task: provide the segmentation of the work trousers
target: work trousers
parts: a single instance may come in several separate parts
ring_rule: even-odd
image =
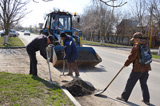
[[[150,97],[148,88],[147,83],[148,78],[149,76],[148,71],[144,71],[146,72],[131,72],[131,73],[128,80],[125,88],[121,96],[121,97],[127,101],[128,101],[130,95],[135,85],[138,80],[140,81],[141,91],[142,89],[142,94],[144,102],[150,102]]]
[[[36,52],[35,51],[31,51],[27,49],[28,54],[30,59],[30,73],[28,73],[36,76],[37,76],[37,65]]]
[[[78,62],[74,61],[72,62],[68,62],[68,67],[69,73],[67,73],[72,75],[72,70],[74,70],[77,77],[78,75],[79,77],[79,73],[77,63]]]

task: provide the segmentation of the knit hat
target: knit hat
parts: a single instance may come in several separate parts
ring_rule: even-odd
[[[67,36],[66,33],[64,33],[64,32],[59,35],[62,37],[66,37]]]

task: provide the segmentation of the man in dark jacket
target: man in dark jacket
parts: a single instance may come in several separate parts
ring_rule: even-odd
[[[138,32],[137,32],[132,36],[134,37],[130,40],[133,40],[134,41],[134,45],[131,51],[129,56],[128,57],[128,58],[125,63],[124,66],[128,66],[132,63],[133,63],[133,67],[132,72],[131,72],[129,77],[125,88],[122,94],[121,93],[121,97],[117,97],[116,99],[121,100],[127,102],[132,91],[135,85],[138,80],[140,81],[141,88],[142,90],[143,100],[142,100],[145,104],[149,105],[150,103],[150,97],[148,88],[147,83],[147,82],[149,75],[148,71],[152,69],[151,68],[150,64],[145,65],[141,65],[138,60],[140,56],[140,45],[144,44],[147,45],[147,41],[143,40],[142,37],[142,33]]]
[[[46,36],[42,34],[36,38],[27,45],[26,49],[30,59],[30,73],[28,74],[31,74],[35,76],[37,76],[37,65],[36,52],[39,51],[40,51],[40,54],[46,59],[47,59],[46,52],[46,48],[48,45],[49,44],[53,42],[53,36],[49,35],[51,36]]]
[[[76,60],[78,57],[78,52],[74,41],[71,36],[68,35],[64,33],[60,33],[62,34],[60,35],[62,40],[63,40],[64,47],[65,53],[64,60],[67,60],[68,64],[68,67],[69,71],[67,75],[72,75],[72,70],[74,70],[77,78],[79,75],[78,67],[77,64]]]

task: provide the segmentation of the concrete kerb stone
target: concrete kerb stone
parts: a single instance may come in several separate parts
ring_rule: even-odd
[[[155,58],[151,59],[156,62],[160,62],[160,59],[153,59]]]
[[[82,106],[80,104],[71,94],[66,88],[61,88],[64,92],[69,98],[75,106]]]
[[[81,105],[71,94],[67,89],[56,83],[52,81],[47,81],[51,84],[58,85],[68,97],[75,106],[81,106]]]
[[[23,47],[0,47],[0,49],[15,49],[26,48],[25,46]]]

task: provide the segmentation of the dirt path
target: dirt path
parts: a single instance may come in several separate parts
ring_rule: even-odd
[[[25,74],[29,74],[29,58],[25,48],[21,48],[23,49],[0,49],[0,71],[3,72],[18,73]],[[48,66],[46,60],[41,57],[39,53],[36,53],[37,57],[38,65],[37,64],[38,72],[38,76],[44,79],[49,80],[49,75]],[[61,80],[65,80],[67,79],[65,78],[69,76],[66,76],[61,77],[61,79],[58,78],[61,73],[62,72],[60,72],[52,66],[52,65],[50,62],[52,79],[53,80],[57,82],[61,82]],[[71,80],[73,79],[69,77],[70,78],[66,78],[70,80]],[[63,84],[62,82],[61,84]]]

